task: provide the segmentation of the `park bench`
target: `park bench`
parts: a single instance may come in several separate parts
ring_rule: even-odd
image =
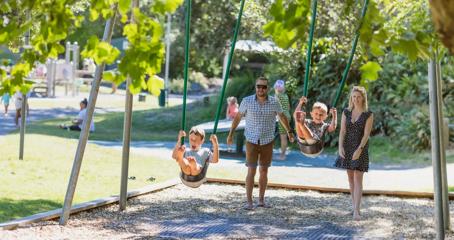
[[[237,154],[243,154],[244,137],[245,119],[242,119],[239,124],[235,131],[236,138],[235,143],[236,147],[235,152]],[[227,133],[230,131],[232,122],[233,121],[225,119],[223,120],[219,120],[217,129],[217,133]],[[208,134],[213,133],[214,121],[212,122],[208,122],[197,125],[197,127],[198,127],[204,130],[206,134]],[[221,152],[228,153],[224,151],[223,151]]]

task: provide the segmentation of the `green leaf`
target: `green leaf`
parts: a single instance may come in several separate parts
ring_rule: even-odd
[[[147,83],[147,87],[149,92],[155,96],[159,96],[162,88],[163,90],[164,88],[164,83],[163,79],[160,78],[154,75],[150,77]]]
[[[90,9],[89,14],[90,14],[89,17],[90,21],[95,21],[99,18],[99,14],[100,15],[98,11],[94,9]]]
[[[154,1],[153,2],[151,8],[153,12],[161,14],[169,13],[173,13],[183,2],[183,0],[156,0]]]
[[[362,73],[361,77],[361,81],[373,81],[377,79],[378,77],[378,72],[383,70],[382,69],[381,67],[377,62],[369,61],[368,62],[361,66],[360,69],[361,73]]]
[[[104,80],[113,82],[115,78],[115,74],[113,72],[109,71],[105,71],[104,70],[102,79]]]
[[[385,53],[383,49],[381,47],[380,43],[374,40],[372,40],[370,44],[370,48],[371,52],[374,56],[383,56]]]
[[[136,37],[138,33],[138,28],[137,24],[131,23],[124,27],[123,34],[129,41],[133,42]]]
[[[417,59],[418,55],[418,51],[417,42],[414,40],[408,40],[400,39],[393,45],[392,46],[393,51],[395,51],[401,54],[408,56],[409,59],[413,61]]]
[[[131,0],[119,0],[118,7],[119,5],[119,10],[121,14],[126,15],[131,6]]]

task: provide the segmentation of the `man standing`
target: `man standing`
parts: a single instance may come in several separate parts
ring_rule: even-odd
[[[280,105],[276,98],[268,95],[268,78],[260,77],[256,80],[255,87],[256,94],[244,98],[241,103],[239,108],[239,112],[233,120],[231,128],[227,140],[227,144],[232,144],[235,130],[243,116],[247,118],[244,132],[246,140],[246,165],[248,169],[246,180],[247,205],[243,208],[247,210],[253,210],[253,204],[252,195],[254,184],[254,179],[256,172],[257,166],[260,166],[259,171],[259,200],[258,207],[269,207],[265,203],[264,197],[268,179],[268,169],[271,164],[273,151],[276,116],[277,114],[288,134],[289,140],[293,143],[294,137],[290,128],[288,119],[286,118]]]

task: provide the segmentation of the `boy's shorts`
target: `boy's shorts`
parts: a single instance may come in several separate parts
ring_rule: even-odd
[[[247,141],[246,142],[246,166],[250,167],[254,167],[256,168],[257,166],[264,167],[268,167],[271,165],[273,152],[274,141],[264,145],[254,144]]]

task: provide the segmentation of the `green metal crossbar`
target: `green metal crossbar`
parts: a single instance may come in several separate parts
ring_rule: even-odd
[[[230,71],[231,64],[234,53],[237,37],[241,23],[241,19],[243,11],[245,0],[241,0],[241,4],[235,27],[234,34],[231,44],[231,46],[226,67],[224,76],[222,89],[221,93],[219,97],[216,115],[213,130],[213,134],[216,134],[217,130],[218,123],[220,116],[221,109],[223,104],[224,100],[225,91],[228,79],[229,79]]]
[[[317,0],[313,0],[312,5],[312,15],[310,28],[310,32],[308,40],[306,63],[306,69],[304,83],[304,87],[303,96],[307,97],[308,91],[308,85],[310,73],[311,63],[311,54],[314,31],[316,19],[317,5]]]
[[[336,96],[331,106],[334,107],[337,105],[339,99],[350,69],[353,58],[356,50],[357,44],[359,37],[361,28],[366,14],[369,1],[370,0],[365,0],[364,6],[363,6],[361,15],[361,19],[357,29],[356,30],[356,34],[353,42],[351,51],[347,64],[346,68],[344,70],[341,81],[340,85],[337,91]]]
[[[186,0],[186,17],[185,22],[186,20],[185,33],[185,54],[184,75],[184,79],[183,100],[183,105],[182,116],[181,129],[186,132],[186,110],[187,90],[188,74],[189,62],[189,58],[190,36],[190,29],[191,7],[191,0]],[[183,146],[184,142],[184,137],[182,137],[181,139],[181,143]]]

